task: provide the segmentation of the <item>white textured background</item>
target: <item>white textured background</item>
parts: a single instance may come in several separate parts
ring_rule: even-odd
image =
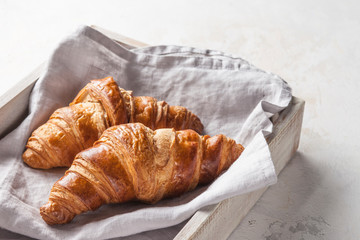
[[[76,29],[81,24],[94,24],[150,44],[170,44],[185,45],[219,50],[241,56],[260,68],[277,74],[289,82],[293,89],[294,95],[302,98],[306,101],[304,121],[299,151],[280,175],[278,183],[268,190],[230,237],[231,240],[240,239],[264,239],[269,240],[292,239],[360,239],[360,126],[360,3],[356,1],[314,1],[310,0],[294,1],[232,1],[228,0],[216,1],[86,1],[0,1],[0,96],[46,59],[59,40]]]

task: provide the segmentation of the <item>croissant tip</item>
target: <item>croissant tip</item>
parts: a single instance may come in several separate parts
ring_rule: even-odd
[[[199,118],[195,115],[193,115],[194,117],[192,118],[194,118],[190,127],[190,128],[194,130],[198,133],[201,134],[203,132],[204,128],[204,127]]]
[[[114,81],[113,77],[111,76],[107,76],[107,77],[100,79],[94,79],[93,81],[99,80],[104,81],[108,81],[106,80],[110,81]]]
[[[74,218],[75,214],[69,211],[68,209],[61,205],[56,203],[56,202],[49,201],[47,204],[43,205],[40,209],[40,214],[45,222],[49,225],[64,224],[69,222]]]
[[[235,144],[235,150],[234,148],[235,156],[238,156],[235,158],[237,158],[241,155],[245,148],[240,144]]]
[[[43,165],[41,159],[36,152],[35,152],[31,149],[27,148],[23,154],[22,157],[24,162],[29,166],[33,168],[36,168],[47,169],[47,167]]]

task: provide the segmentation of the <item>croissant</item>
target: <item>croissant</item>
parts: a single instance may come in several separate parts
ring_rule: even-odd
[[[242,145],[238,144],[233,140],[223,135],[218,135],[211,137],[207,135],[202,136],[191,130],[176,131],[170,128],[160,129],[154,131],[140,123],[131,123],[111,127],[104,132],[99,140],[95,142],[94,146],[78,153],[72,165],[62,178],[57,181],[52,187],[48,203],[40,207],[40,213],[45,222],[50,225],[68,223],[78,214],[91,210],[95,210],[104,204],[113,203],[121,203],[133,200],[141,201],[147,203],[155,203],[164,198],[175,197],[193,189],[199,184],[206,184],[212,181],[231,165],[240,155],[244,149]]]
[[[125,123],[139,122],[154,130],[160,128],[191,129],[201,133],[203,129],[201,122],[198,117],[185,108],[180,106],[169,106],[165,101],[157,101],[156,98],[143,96],[139,97],[133,97],[132,92],[119,88],[111,76],[103,79],[93,80],[82,89],[68,107],[59,108],[53,113],[48,121],[33,132],[27,143],[26,150],[23,154],[23,159],[30,167],[37,168],[48,169],[54,167],[69,167],[74,159],[75,155],[81,151],[92,146],[94,143],[108,127]]]

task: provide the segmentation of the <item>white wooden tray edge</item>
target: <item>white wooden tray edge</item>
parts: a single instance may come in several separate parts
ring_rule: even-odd
[[[0,96],[0,122],[3,124],[0,124],[0,139],[16,127],[23,119],[27,112],[28,108],[28,102],[29,96],[33,87],[35,83],[38,79],[45,68],[46,64],[47,63],[43,63],[36,68],[28,75],[11,88],[6,92]]]

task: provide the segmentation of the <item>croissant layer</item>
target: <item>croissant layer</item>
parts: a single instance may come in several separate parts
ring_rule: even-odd
[[[199,118],[184,107],[178,106],[169,106],[165,101],[157,101],[156,98],[143,96],[139,97],[133,97],[131,92],[120,88],[118,86],[111,76],[103,79],[93,80],[81,90],[69,106],[58,109],[53,113],[48,121],[33,132],[27,143],[25,152],[23,154],[23,161],[33,168],[39,168],[48,169],[54,167],[70,167],[75,155],[86,148],[91,147],[94,143],[108,127],[126,123],[139,122],[154,130],[159,128],[192,129],[199,133],[204,129]]]
[[[104,204],[125,202],[133,200],[149,203],[155,203],[164,198],[175,197],[193,189],[199,184],[205,184],[211,182],[232,164],[241,154],[244,148],[233,140],[223,135],[209,136],[202,136],[191,130],[184,130],[178,131],[169,128],[161,129],[154,131],[140,123],[131,123],[111,127],[104,132],[99,140],[95,142],[94,146],[79,153],[69,169],[61,179],[55,183],[51,191],[48,203],[40,208],[40,212],[44,220],[49,224],[61,224],[70,222],[75,216],[83,212],[94,210]]]

